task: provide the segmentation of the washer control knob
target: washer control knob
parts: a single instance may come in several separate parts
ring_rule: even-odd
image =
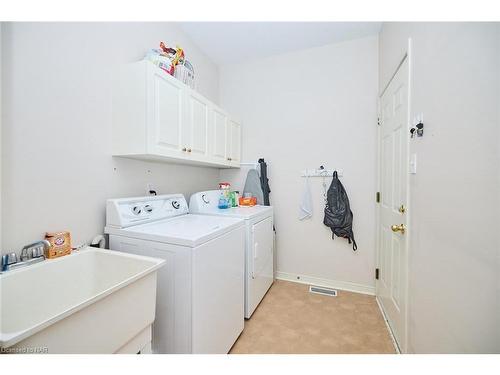
[[[173,202],[172,200],[172,205],[174,209],[179,209],[180,207],[180,203],[178,201],[174,200]]]
[[[153,207],[150,205],[148,204],[144,206],[144,210],[148,213],[151,213],[153,211]]]
[[[138,215],[141,214],[142,210],[140,206],[133,206],[132,209],[132,211],[134,215]]]

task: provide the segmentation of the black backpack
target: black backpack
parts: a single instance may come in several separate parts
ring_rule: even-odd
[[[350,208],[349,199],[343,186],[338,177],[337,171],[334,171],[332,181],[327,193],[327,200],[324,212],[325,213],[324,220],[324,224],[332,229],[332,240],[336,234],[338,237],[347,238],[349,243],[353,242],[353,250],[356,251],[357,247],[352,228],[353,214]]]

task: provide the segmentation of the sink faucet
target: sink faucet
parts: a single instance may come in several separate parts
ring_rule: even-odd
[[[18,260],[17,254],[13,252],[2,256],[1,272],[5,272],[14,269],[20,268],[43,261],[45,258],[45,251],[50,247],[50,243],[46,240],[43,240],[24,246],[21,251],[20,259]]]

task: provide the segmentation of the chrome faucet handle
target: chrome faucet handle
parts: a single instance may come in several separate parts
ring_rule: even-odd
[[[42,240],[25,246],[22,248],[21,257],[23,261],[27,260],[31,258],[36,258],[45,257],[45,250],[49,248],[50,247],[50,243],[46,240]]]
[[[43,257],[45,256],[44,251],[45,247],[39,246],[31,249],[31,258],[36,258]]]
[[[17,254],[13,252],[7,255],[8,262],[6,263],[9,265],[19,262],[18,261]]]
[[[28,253],[28,247],[24,247],[21,251],[20,257],[20,261],[23,262],[29,260],[30,256]]]
[[[16,253],[10,253],[2,256],[2,259],[1,270],[4,271],[8,268],[9,268],[10,265],[18,263],[18,261]]]

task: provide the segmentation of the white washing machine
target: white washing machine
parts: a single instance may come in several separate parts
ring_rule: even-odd
[[[152,196],[135,198],[113,199],[107,201],[105,233],[109,234],[110,249],[165,259],[167,264],[158,271],[156,320],[153,325],[153,353],[227,353],[243,330],[244,324],[244,265],[245,229],[243,220],[229,217],[213,217],[189,214],[188,206],[183,194]]]
[[[210,215],[220,217],[228,217],[244,219],[246,230],[246,235],[245,278],[245,318],[250,318],[256,308],[274,281],[273,268],[274,255],[273,254],[273,208],[269,206],[237,207],[225,209],[219,209],[218,206],[220,191],[216,190],[199,192],[191,196],[189,206],[191,213]]]

